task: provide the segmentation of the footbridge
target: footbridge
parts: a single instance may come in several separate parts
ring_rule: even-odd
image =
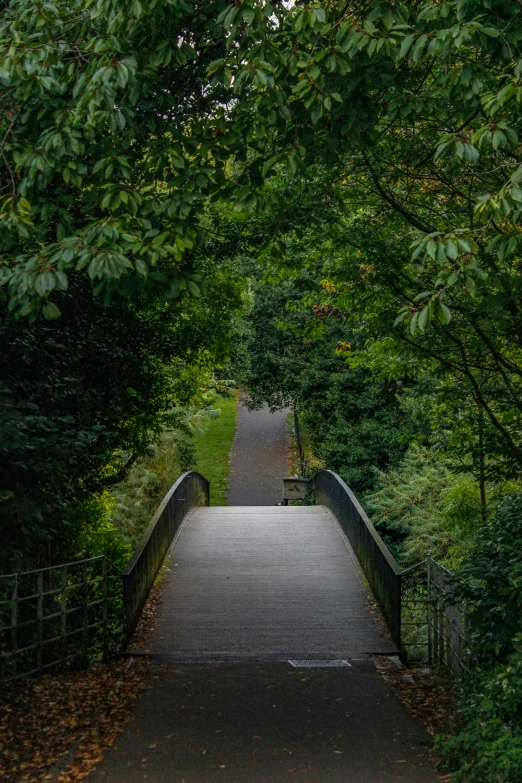
[[[422,729],[404,709],[381,671],[401,672],[401,571],[347,485],[333,472],[321,470],[313,480],[314,505],[277,506],[279,478],[288,469],[285,454],[285,410],[272,414],[267,408],[253,413],[240,405],[238,412],[239,426],[231,461],[232,474],[227,507],[209,506],[209,483],[201,474],[191,471],[181,476],[164,499],[124,574],[128,666],[141,666],[154,675],[137,704],[135,716],[87,780],[92,783],[284,783],[293,779],[313,783],[434,783],[438,778]],[[153,585],[160,595],[152,636],[134,632]]]
[[[401,571],[352,492],[337,474],[323,470],[313,479],[316,505],[208,507],[209,485],[205,478],[192,470],[180,477],[163,502],[124,574],[124,587],[127,637],[129,642],[149,593],[169,550],[172,554],[166,566],[156,631],[145,652],[185,660],[279,660],[316,658],[343,659],[375,654],[395,654],[401,650]]]

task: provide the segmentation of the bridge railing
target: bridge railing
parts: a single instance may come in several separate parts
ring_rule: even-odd
[[[194,470],[185,473],[176,481],[163,500],[129,563],[122,573],[125,615],[125,635],[128,642],[135,629],[142,610],[169,548],[186,514],[195,506],[209,504],[209,481]]]
[[[384,616],[397,649],[402,650],[401,629],[401,569],[384,543],[353,493],[342,479],[334,471],[322,470],[314,478],[316,503],[322,505],[330,509],[337,519],[348,539],[355,553]]]

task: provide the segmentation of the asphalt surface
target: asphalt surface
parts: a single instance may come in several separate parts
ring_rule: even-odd
[[[95,772],[88,776],[89,783],[285,783],[292,781],[311,783],[436,783],[437,777],[421,730],[405,712],[389,686],[376,671],[372,661],[352,661],[350,667],[331,669],[311,669],[293,668],[287,663],[183,664],[158,670],[158,677],[139,702],[136,718],[126,729]]]
[[[331,512],[320,506],[239,506],[196,508],[186,519],[167,568],[157,620],[157,630],[148,647],[154,652],[182,656],[228,654],[268,655],[279,654],[286,658],[318,654],[333,658],[362,653],[395,653],[396,649],[388,634],[374,621],[359,576],[354,553]]]
[[[281,478],[287,476],[289,468],[286,451],[287,444],[286,425],[287,410],[272,412],[266,406],[259,410],[251,411],[240,401],[238,405],[237,430],[232,449],[230,486],[228,494],[228,506],[237,506],[274,505],[282,500]]]
[[[336,524],[323,508],[273,507],[281,498],[279,479],[287,473],[285,412],[270,414],[267,409],[251,413],[240,406],[238,435],[235,440],[229,501],[235,508],[198,509],[189,516],[174,548],[149,655],[156,677],[139,701],[135,717],[87,780],[91,783],[281,783],[294,780],[306,783],[434,783],[438,780],[423,731],[404,710],[391,687],[377,671],[369,652],[391,653],[393,645],[366,600],[353,555]],[[338,658],[351,664],[334,668],[292,667],[289,658],[310,661]]]

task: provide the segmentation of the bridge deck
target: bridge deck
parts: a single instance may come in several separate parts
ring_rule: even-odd
[[[148,647],[151,652],[190,658],[237,657],[352,657],[362,653],[393,653],[396,649],[381,625],[376,622],[369,608],[352,551],[333,516],[323,507],[243,507],[198,508],[189,515],[180,533],[171,557],[158,618],[156,633]]]

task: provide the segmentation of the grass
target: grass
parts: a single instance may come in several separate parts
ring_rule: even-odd
[[[196,456],[196,470],[210,481],[210,504],[214,506],[227,505],[227,493],[229,484],[230,468],[230,453],[236,429],[237,404],[235,396],[229,398],[221,399],[212,406],[220,410],[219,417],[206,421],[202,431],[194,435],[193,440]]]
[[[301,469],[294,425],[293,413],[289,413],[286,420],[288,443],[289,476],[301,476]],[[308,471],[316,471],[325,468],[325,464],[317,458],[313,452],[308,431],[301,422],[300,427],[301,440],[303,448],[305,461]]]

